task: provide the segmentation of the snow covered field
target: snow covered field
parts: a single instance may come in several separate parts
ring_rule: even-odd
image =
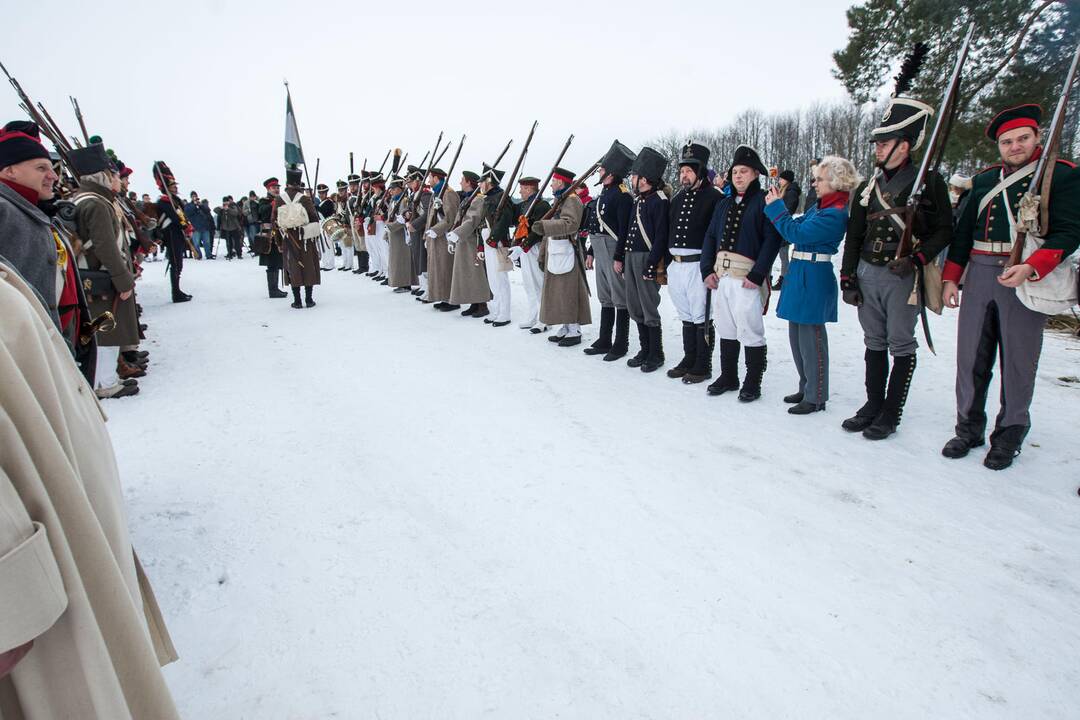
[[[980,452],[956,462],[938,455],[953,425],[955,312],[932,318],[939,355],[921,354],[899,435],[877,444],[843,432],[838,423],[863,403],[861,334],[853,309],[842,305],[840,324],[830,326],[833,396],[825,413],[789,417],[780,397],[797,389],[784,322],[769,314],[770,353],[762,400],[748,406],[669,379],[558,347],[513,325],[499,329],[433,310],[353,274],[326,272],[313,310],[266,298],[265,276],[254,260],[188,262],[183,285],[196,299],[185,306],[168,303],[164,263],[149,263],[139,291],[150,331],[151,370],[138,397],[105,403],[130,507],[131,529],[182,658],[165,672],[184,717],[195,719],[434,718],[1077,718],[1080,714],[1080,473],[1075,462],[1080,386],[1058,378],[1079,374],[1080,342],[1048,333],[1033,410],[1034,429],[1013,469],[997,474],[982,468]],[[682,355],[677,318],[664,299],[667,368]],[[513,276],[516,309],[524,300],[519,277]]]

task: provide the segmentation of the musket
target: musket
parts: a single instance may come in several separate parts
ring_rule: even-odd
[[[433,151],[429,153],[431,161],[427,166],[416,193],[410,196],[410,204],[415,204],[418,199],[421,195],[426,184],[431,170],[444,155],[449,146],[449,142],[444,152],[436,157],[438,152],[444,132],[440,131]],[[424,163],[422,162],[419,167],[423,167]],[[424,156],[426,161],[428,156]]]
[[[90,143],[89,137],[83,115],[77,100],[74,96],[68,96],[71,102],[85,142],[88,146]]]
[[[38,126],[43,134],[52,142],[65,165],[70,168],[68,153],[71,148],[61,132],[58,136],[54,129],[50,126],[40,112],[35,108],[34,104],[21,85],[7,70],[1,61],[0,69],[7,78],[21,101],[21,107]]]
[[[1021,197],[1017,222],[1017,236],[1014,240],[1008,264],[1014,266],[1022,263],[1026,236],[1032,234],[1041,237],[1049,230],[1049,201],[1053,174],[1055,169],[1067,111],[1071,87],[1076,78],[1080,59],[1080,44],[1078,44],[1067,73],[1061,95],[1051,122],[1041,156],[1037,162],[1030,187]]]
[[[314,194],[316,188],[318,184],[319,171],[320,167],[320,158],[317,157],[316,168],[314,179],[315,185],[311,189]]]
[[[58,125],[44,105],[39,101],[37,104],[39,110],[49,126],[57,137],[63,138],[63,133]],[[78,147],[82,147],[75,136],[71,136],[74,145]]]
[[[511,173],[508,183],[505,185],[503,194],[492,218],[492,223],[497,218],[507,203],[514,184],[521,169],[534,135],[536,129],[538,125],[538,121],[534,121],[514,167]]]
[[[575,194],[578,189],[601,167],[601,160],[597,160],[586,172],[579,175],[555,201],[543,217],[544,220],[551,219],[559,210],[568,197]],[[578,242],[570,241],[574,249],[578,267],[583,281],[591,298],[591,288],[589,284],[582,257],[583,253]]]
[[[436,200],[441,201],[442,197],[451,181],[452,175],[460,155],[466,137],[463,133],[451,164],[437,198],[433,199]]]
[[[533,197],[526,211],[519,217],[517,228],[515,231],[514,240],[521,240],[528,236],[529,232],[529,222],[528,217],[531,213],[535,205],[545,192],[556,169],[561,163],[567,151],[574,139],[574,135],[572,133],[568,138],[555,162],[541,186]]]
[[[871,214],[869,220],[890,215],[899,215],[902,219],[903,227],[895,258],[899,259],[910,256],[914,252],[913,232],[916,216],[926,188],[926,178],[931,171],[936,171],[941,161],[946,143],[958,105],[961,71],[966,60],[975,31],[975,23],[971,22],[967,30],[939,107],[933,130],[930,136],[906,204],[902,207]],[[921,323],[928,349],[936,355],[926,312],[924,272],[920,265],[915,264],[915,280],[918,291]],[[927,258],[928,263],[935,258]]]
[[[489,170],[495,170],[509,149],[514,139],[511,138],[502,151],[497,157],[493,163],[489,166]],[[470,206],[477,193],[475,191],[462,206],[459,211],[459,212],[463,218],[465,212]]]

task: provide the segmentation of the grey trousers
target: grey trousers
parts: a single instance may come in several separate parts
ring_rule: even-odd
[[[660,317],[658,309],[660,298],[660,287],[658,283],[652,280],[646,280],[642,277],[646,269],[649,253],[645,252],[627,252],[624,261],[624,278],[626,297],[626,305],[631,319],[636,323],[642,323],[650,327],[660,327]]]
[[[863,297],[863,303],[858,309],[858,316],[864,332],[864,340],[866,348],[876,351],[888,350],[894,358],[914,354],[918,346],[915,336],[915,328],[919,315],[918,305],[909,305],[908,301],[914,286],[914,275],[900,277],[890,272],[886,266],[877,266],[860,260],[857,269],[859,287]]]
[[[410,247],[413,275],[417,276],[426,271],[425,244],[425,239],[422,233],[419,233],[415,236],[410,236]]]
[[[594,265],[597,288],[597,295],[602,307],[626,308],[626,292],[624,279],[614,272],[613,266],[614,252],[617,241],[606,234],[591,234],[589,238],[594,254]]]
[[[982,438],[987,422],[985,407],[995,359],[1000,358],[1000,408],[995,427],[1030,427],[1030,409],[1047,316],[1031,310],[1020,302],[1014,289],[1001,286],[996,280],[1003,270],[1004,258],[972,254],[967,267],[958,320],[956,395],[957,399],[957,436]]]
[[[825,324],[804,324],[789,322],[789,339],[794,363],[799,375],[799,392],[803,394],[803,401],[820,405],[825,403],[829,396],[829,360],[827,332]]]

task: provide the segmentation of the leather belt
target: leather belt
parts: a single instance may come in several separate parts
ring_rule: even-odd
[[[700,261],[701,255],[699,252],[699,254],[687,255],[673,255],[673,262],[684,263],[692,262],[696,263]]]

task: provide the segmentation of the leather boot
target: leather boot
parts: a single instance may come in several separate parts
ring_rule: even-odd
[[[738,371],[738,365],[741,345],[738,340],[730,339],[721,339],[719,343],[720,351],[720,363],[721,373],[717,380],[708,386],[707,391],[709,395],[720,395],[726,392],[738,390],[740,386]]]
[[[641,367],[642,372],[652,372],[658,369],[664,364],[665,360],[662,344],[662,327],[658,326],[652,327],[648,327],[649,337],[649,351],[646,360]]]
[[[277,279],[277,271],[273,270],[267,270],[266,272],[269,298],[283,298],[288,297],[288,293],[282,291],[278,288]]]
[[[744,348],[746,371],[746,376],[739,394],[739,400],[743,402],[751,402],[761,397],[761,384],[767,365],[767,346],[757,346]]]
[[[670,378],[681,378],[695,365],[696,359],[696,351],[695,324],[684,321],[682,324],[682,335],[684,356],[676,366],[668,370],[666,374]]]
[[[476,318],[480,318],[488,316],[491,313],[486,302],[483,303],[480,303],[475,306],[476,308],[474,312],[472,313],[472,317]]]
[[[647,326],[643,323],[637,323],[640,347],[639,352],[626,362],[629,367],[641,367],[645,362],[649,353],[649,340],[650,336]]]
[[[303,306],[301,300],[300,291],[300,287],[292,287],[293,303],[291,303],[291,307],[297,309],[301,309]]]
[[[612,347],[612,332],[614,328],[616,312],[615,307],[601,307],[601,318],[599,335],[596,341],[583,351],[587,355],[595,355],[607,353]]]
[[[1015,425],[1017,426],[998,427],[990,435],[990,449],[984,459],[983,463],[988,469],[1001,470],[1008,468],[1016,457],[1020,454],[1023,440],[1027,433],[1029,428],[1025,426]]]
[[[306,307],[310,308],[315,306],[316,304],[313,298],[313,286],[305,286],[305,303]]]
[[[628,310],[624,308],[617,308],[615,312],[615,336],[610,350],[604,355],[603,360],[609,362],[619,359],[625,356],[628,351],[629,333],[629,324],[630,320]]]
[[[843,421],[842,427],[851,432],[860,432],[869,427],[880,412],[884,404],[889,370],[887,351],[867,349],[864,354],[865,370],[865,385],[867,396],[867,402],[853,416]]]
[[[887,391],[882,409],[872,423],[863,432],[864,437],[871,440],[880,440],[886,438],[895,432],[899,424],[916,364],[916,356],[913,354],[894,358],[892,370],[889,377]]]
[[[683,384],[695,384],[707,380],[712,374],[712,340],[710,336],[713,328],[703,323],[692,326],[694,330],[695,358],[693,366],[686,372],[682,379]]]

